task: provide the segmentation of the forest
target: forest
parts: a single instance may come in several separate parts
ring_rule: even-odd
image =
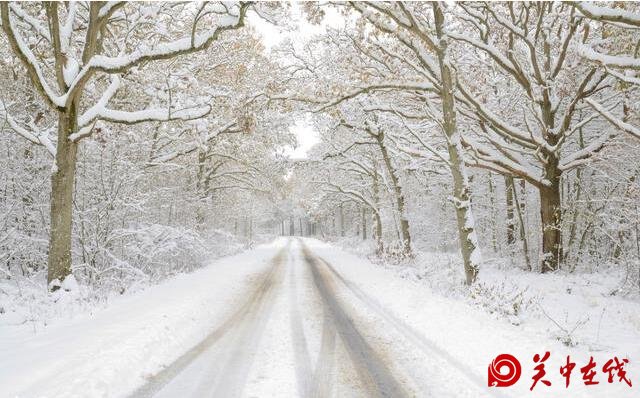
[[[579,330],[601,328],[606,309],[620,304],[625,312],[609,321],[632,330],[621,340],[633,354],[639,353],[633,336],[639,336],[640,264],[640,42],[640,6],[633,2],[95,2],[1,2],[0,10],[0,325],[43,329],[49,323],[135,295],[178,276],[193,273],[215,260],[285,238],[292,242],[325,242],[457,302],[462,301],[516,325],[527,322],[527,314],[546,325],[554,339],[570,347],[585,341]],[[594,295],[594,315],[568,310],[573,288]]]

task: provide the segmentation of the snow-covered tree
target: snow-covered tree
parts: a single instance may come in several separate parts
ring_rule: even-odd
[[[113,107],[119,89],[146,64],[187,55],[206,49],[225,32],[242,27],[249,4],[205,3],[201,5],[160,3],[156,4],[115,2],[19,4],[6,2],[0,5],[2,28],[13,52],[22,63],[31,81],[47,107],[51,128],[45,129],[34,120],[22,121],[10,112],[10,108],[4,103],[5,119],[15,132],[34,143],[44,145],[55,158],[51,181],[51,225],[48,267],[48,280],[54,290],[71,271],[71,239],[73,196],[79,142],[97,131],[99,122],[132,124],[150,121],[187,120],[204,116],[212,110],[198,98],[178,103],[168,103],[159,108],[151,98],[148,102],[154,105],[132,104],[131,109]]]

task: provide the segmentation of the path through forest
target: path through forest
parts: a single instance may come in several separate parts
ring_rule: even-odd
[[[422,283],[402,278],[393,270],[345,252],[335,246],[314,239],[281,238],[272,243],[212,263],[202,270],[176,277],[136,294],[112,302],[107,308],[85,318],[79,316],[32,333],[4,334],[0,342],[0,352],[11,361],[0,367],[0,384],[6,390],[0,396],[39,397],[51,396],[76,397],[412,397],[542,397],[565,388],[558,382],[549,388],[529,392],[531,366],[523,361],[522,381],[508,389],[487,388],[487,366],[497,354],[508,352],[524,360],[540,350],[551,350],[555,358],[565,354],[547,338],[496,319],[458,299],[435,294]],[[602,397],[600,388],[581,388],[578,384],[572,388],[572,397]],[[590,354],[581,348],[571,348],[571,357],[581,361]],[[629,392],[624,386],[606,385],[608,391]]]
[[[402,397],[415,395],[415,387],[402,374],[394,372],[394,362],[387,351],[384,340],[368,331],[356,308],[350,308],[337,294],[337,290],[349,290],[349,287],[331,265],[317,256],[300,240],[292,240],[273,257],[268,268],[254,283],[253,290],[245,302],[202,342],[152,378],[147,384],[132,394],[133,397],[213,396],[218,397],[245,396],[265,396],[278,389],[272,382],[282,382],[282,368],[272,364],[272,354],[289,351],[284,347],[273,346],[283,342],[276,336],[290,336],[292,342],[289,360],[295,373],[289,380],[296,380],[296,385],[280,385],[282,395],[315,397],[334,396],[383,396]],[[396,320],[388,320],[391,328],[405,327]],[[284,386],[294,389],[285,395]],[[363,300],[362,305],[371,305]]]

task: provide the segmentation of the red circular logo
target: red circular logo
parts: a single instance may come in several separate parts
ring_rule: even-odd
[[[488,367],[488,387],[506,387],[511,386],[517,382],[521,375],[521,366],[518,360],[513,356],[509,354],[499,354]]]

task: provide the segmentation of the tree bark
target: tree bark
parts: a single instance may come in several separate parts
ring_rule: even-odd
[[[379,148],[381,153],[394,190],[394,195],[395,203],[399,218],[400,230],[400,237],[402,240],[403,253],[406,255],[412,255],[412,250],[409,223],[405,213],[405,200],[396,170],[392,163],[384,141],[384,132],[380,131],[375,136]]]
[[[562,262],[563,254],[561,227],[561,209],[560,180],[557,168],[557,159],[550,159],[546,170],[546,178],[551,182],[551,186],[543,186],[539,188],[540,198],[540,209],[542,229],[542,248],[541,273],[551,272],[557,270]]]
[[[383,232],[381,216],[379,212],[379,187],[378,174],[377,170],[374,170],[373,177],[373,196],[374,204],[378,208],[372,209],[373,214],[375,223],[374,226],[373,237],[376,243],[376,255],[381,256],[384,252]]]
[[[340,227],[340,236],[343,237],[345,236],[345,231],[344,214],[344,210],[342,202],[339,206]]]
[[[361,223],[362,225],[362,240],[365,241],[366,241],[367,237],[367,232],[366,213],[366,207],[363,206],[362,209]]]
[[[515,230],[514,207],[514,193],[515,188],[514,179],[512,176],[505,176],[506,196],[506,240],[508,245],[513,245],[515,242]]]
[[[206,152],[200,149],[198,153],[197,186],[198,202],[196,210],[196,224],[199,231],[204,231],[205,213],[205,209],[204,209],[206,198],[207,200],[208,189],[205,174]]]
[[[529,253],[529,247],[526,230],[525,229],[525,223],[523,214],[526,210],[524,200],[524,194],[523,197],[523,201],[520,201],[514,184],[513,187],[513,196],[514,202],[518,217],[520,226],[519,230],[520,232],[520,238],[522,245],[523,252],[525,259],[525,263],[528,271],[532,271],[532,267],[530,258]],[[520,180],[522,192],[526,192],[525,182],[524,180]]]
[[[490,205],[491,227],[491,235],[492,249],[495,254],[498,250],[497,235],[497,224],[496,207],[496,203],[495,191],[492,177],[492,173],[488,173],[488,181],[489,195]]]
[[[50,210],[51,224],[48,259],[48,270],[47,281],[52,291],[57,290],[64,279],[71,274],[72,258],[71,254],[72,242],[72,224],[73,196],[77,157],[77,143],[67,139],[77,128],[76,104],[74,100],[66,112],[60,112],[58,120],[58,139],[56,151],[56,169],[51,178],[52,191],[51,196]]]
[[[451,67],[448,61],[448,45],[444,27],[445,22],[441,3],[435,2],[433,4],[436,33],[438,40],[438,46],[436,50],[441,76],[441,93],[443,117],[443,129],[447,139],[450,167],[454,182],[454,188],[453,193],[461,251],[467,285],[473,284],[478,274],[481,257],[475,231],[475,223],[471,208],[470,186],[462,154],[463,154],[460,133],[457,128],[455,100],[453,95],[454,85]]]
[[[384,252],[384,244],[382,234],[383,234],[382,221],[380,214],[376,211],[373,212],[375,222],[374,231],[374,239],[376,243],[376,255],[381,256]]]

